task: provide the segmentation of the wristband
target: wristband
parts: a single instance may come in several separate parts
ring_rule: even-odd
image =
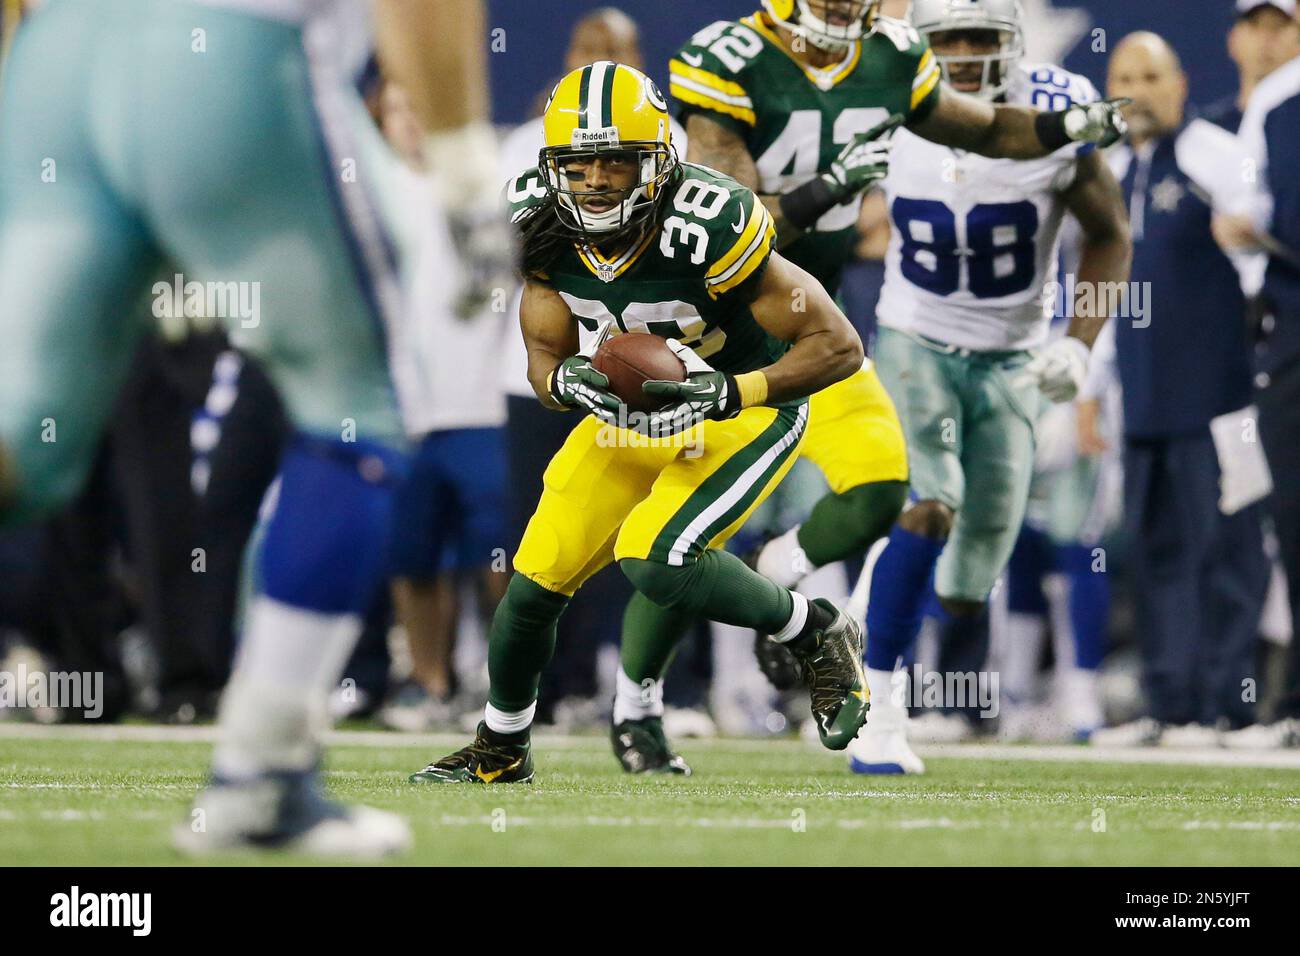
[[[739,394],[741,408],[764,404],[768,395],[768,382],[764,373],[760,371],[753,371],[736,376],[735,381],[737,390]]]
[[[1067,111],[1041,112],[1035,117],[1034,124],[1035,132],[1043,147],[1051,153],[1069,144],[1073,141],[1067,132],[1065,118]]]
[[[817,176],[808,182],[780,196],[779,207],[786,221],[797,228],[803,230],[809,229],[827,212],[839,203],[843,197],[836,194],[825,176]]]

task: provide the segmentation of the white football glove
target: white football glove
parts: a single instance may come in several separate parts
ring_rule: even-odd
[[[1045,397],[1055,403],[1071,402],[1077,395],[1086,379],[1090,350],[1085,343],[1074,337],[1067,336],[1051,343],[1040,351],[1014,378],[1013,383],[1018,388],[1036,385]]]
[[[465,126],[428,135],[423,143],[423,154],[431,171],[437,198],[445,216],[460,267],[454,305],[455,314],[462,320],[474,319],[487,305],[498,290],[509,290],[514,284],[516,233],[500,200],[501,177],[495,157],[498,150],[497,137],[489,123],[473,122]]]
[[[1132,100],[1128,98],[1117,98],[1083,104],[1074,104],[1066,110],[1064,118],[1065,131],[1071,140],[1078,142],[1093,143],[1103,149],[1124,138],[1129,128],[1120,110]]]
[[[903,121],[902,115],[894,115],[871,130],[854,135],[842,149],[827,171],[821,176],[831,188],[833,194],[844,202],[872,187],[887,175],[893,143],[893,132]]]
[[[609,337],[611,324],[608,319],[598,326],[594,338],[574,356],[564,359],[554,370],[549,383],[550,394],[558,403],[577,410],[585,411],[610,424],[617,424],[620,411],[624,408],[621,400],[608,389],[609,383],[608,378],[593,367],[591,359],[597,349]]]
[[[637,431],[659,437],[675,435],[691,428],[705,420],[722,420],[738,414],[741,408],[741,398],[734,376],[714,369],[691,348],[674,339],[666,339],[667,343],[685,366],[686,380],[680,383],[665,381],[647,381],[643,386],[644,393],[678,401],[660,410],[638,417]]]

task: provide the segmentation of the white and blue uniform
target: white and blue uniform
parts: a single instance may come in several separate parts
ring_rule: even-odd
[[[264,363],[297,429],[314,440],[389,448],[403,441],[386,355],[400,305],[392,249],[371,201],[366,169],[356,169],[354,74],[370,44],[367,4],[327,0],[47,0],[26,21],[9,54],[0,104],[0,282],[6,301],[0,324],[7,345],[0,355],[0,438],[21,481],[10,516],[40,514],[67,499],[79,486],[138,338],[149,325],[151,271],[166,258],[226,317],[234,342]],[[40,440],[46,420],[57,426],[57,441]]]
[[[940,596],[982,602],[1006,563],[1023,516],[1033,466],[1035,425],[1042,399],[1033,384],[1015,384],[1016,372],[1032,358],[1029,350],[1045,344],[1057,296],[1044,294],[1056,280],[1060,230],[1067,206],[1061,194],[1074,183],[1077,158],[1092,147],[1074,143],[1041,160],[1021,161],[992,159],[943,147],[902,129],[897,135],[885,188],[893,230],[886,260],[887,274],[878,309],[879,333],[875,353],[879,374],[897,407],[908,441],[913,498],[943,502],[957,514],[954,530],[938,566],[935,587]],[[1022,64],[1015,69],[1006,97],[1008,101],[1054,111],[1097,98],[1089,81],[1053,66]]]

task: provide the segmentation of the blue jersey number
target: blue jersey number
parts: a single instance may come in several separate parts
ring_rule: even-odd
[[[1057,112],[1066,110],[1074,103],[1070,93],[1071,80],[1069,75],[1048,66],[1034,71],[1029,78],[1034,86],[1031,95],[1031,105],[1044,111]]]
[[[998,298],[1022,292],[1031,286],[1035,273],[1035,244],[1039,223],[1037,208],[1030,202],[980,204],[972,208],[966,218],[967,250],[959,249],[956,214],[941,201],[898,198],[893,202],[892,215],[902,240],[901,255],[901,274],[915,285],[938,296],[949,296],[961,288],[961,258],[968,259],[968,289],[977,298]]]

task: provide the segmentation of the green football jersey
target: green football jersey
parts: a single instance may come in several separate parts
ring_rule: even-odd
[[[667,187],[654,226],[640,243],[607,257],[598,249],[578,243],[566,247],[541,279],[558,291],[581,326],[591,332],[604,320],[612,320],[618,332],[646,332],[682,341],[717,369],[735,374],[762,368],[779,358],[789,346],[766,332],[753,317],[749,305],[774,248],[775,232],[772,218],[756,194],[733,179],[706,167],[683,162]],[[539,170],[531,167],[511,181],[506,190],[513,221],[519,222],[531,208],[550,201]]]
[[[783,194],[827,170],[845,144],[857,133],[868,131],[897,112],[912,122],[927,116],[939,98],[940,67],[926,43],[907,22],[878,16],[870,33],[860,40],[840,63],[824,69],[807,68],[792,58],[766,13],[759,12],[738,21],[718,21],[695,34],[670,62],[670,90],[684,125],[690,113],[699,113],[741,135],[757,165],[762,194]],[[861,204],[858,198],[827,211],[810,231],[782,249],[782,254],[815,276],[834,295],[856,239],[856,224]]]

